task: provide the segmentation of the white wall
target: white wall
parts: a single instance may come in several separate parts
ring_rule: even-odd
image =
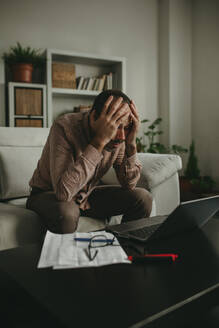
[[[0,2],[0,55],[18,40],[24,45],[40,48],[56,48],[108,55],[127,57],[127,94],[134,99],[138,106],[141,119],[145,118],[154,119],[161,115],[164,121],[163,126],[165,133],[162,139],[166,144],[178,143],[187,147],[193,137],[196,143],[197,153],[202,174],[210,174],[219,182],[217,145],[219,141],[218,125],[219,119],[219,66],[218,62],[219,54],[219,0],[110,0],[59,0],[8,0]],[[0,126],[5,125],[4,90],[4,79],[3,62],[0,60]]]
[[[218,150],[219,140],[219,1],[215,0],[206,1],[204,0],[194,0],[193,5],[193,43],[192,74],[193,78],[192,87],[192,125],[193,137],[195,141],[201,174],[206,175],[211,175],[219,186],[219,154]]]
[[[163,119],[163,131],[165,132],[161,139],[165,144],[170,145],[177,144],[188,148],[191,140],[191,53],[192,49],[191,30],[191,2],[188,0],[160,0],[159,3],[159,102],[160,114]],[[182,156],[184,167],[187,160],[187,156]]]
[[[146,118],[156,118],[158,114],[157,93],[158,89],[157,62],[158,47],[157,42],[157,0],[91,0],[37,0],[9,0],[0,2],[0,29],[1,33],[0,48],[0,55],[19,40],[22,44],[38,48],[54,48],[125,57],[127,58],[127,94],[134,99],[139,109],[141,119]],[[4,81],[2,60],[0,66],[0,125],[5,125],[5,116],[3,86]]]

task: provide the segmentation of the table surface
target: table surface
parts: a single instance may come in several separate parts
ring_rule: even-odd
[[[219,290],[219,232],[219,220],[211,219],[202,229],[198,229],[152,245],[147,250],[152,253],[165,252],[177,253],[181,256],[178,261],[172,264],[168,263],[118,264],[95,268],[69,269],[64,270],[36,269],[42,245],[30,245],[0,252],[0,288],[2,297],[0,305],[6,319],[18,322],[23,309],[23,321],[25,316],[30,320],[38,315],[38,320],[42,320],[46,326],[61,327],[77,327],[133,327],[150,327],[151,323],[155,323],[177,312],[180,314],[181,309],[187,307],[189,312],[202,309],[202,300],[207,300],[208,304]],[[13,317],[7,308],[8,304],[15,311]],[[20,303],[20,312],[16,309]],[[193,308],[189,308],[188,304],[192,304]],[[167,327],[171,327],[170,320]],[[43,327],[41,322],[38,327]],[[29,322],[28,327],[32,327]]]

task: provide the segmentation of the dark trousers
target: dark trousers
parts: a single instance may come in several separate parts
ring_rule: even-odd
[[[77,228],[79,216],[88,216],[96,218],[105,219],[117,215],[123,215],[122,220],[124,222],[150,216],[152,205],[152,196],[145,188],[136,188],[132,190],[125,189],[119,186],[113,186],[107,185],[100,188],[95,188],[91,193],[88,198],[89,203],[91,207],[90,209],[84,211],[80,209],[78,204],[74,201],[66,202],[58,201],[53,191],[45,192],[35,192],[33,191],[27,201],[26,207],[34,211],[39,214],[48,230],[57,233],[69,233],[74,232]]]

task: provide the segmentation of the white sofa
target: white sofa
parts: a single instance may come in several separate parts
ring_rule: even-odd
[[[22,128],[0,127],[0,250],[11,248],[39,241],[45,235],[45,230],[37,214],[32,211],[25,208],[26,199],[30,192],[28,183],[36,166],[49,132],[49,128]],[[143,166],[142,173],[138,185],[151,191],[153,198],[153,208],[151,216],[156,215],[168,214],[178,205],[180,196],[179,191],[178,172],[181,168],[181,158],[176,155],[166,155],[143,153],[139,153],[138,156]],[[92,218],[80,217],[78,227],[78,231],[89,231],[104,228],[106,221]],[[106,184],[118,184],[118,182],[113,169],[110,169],[102,180]],[[112,217],[111,223],[119,222],[122,217]]]

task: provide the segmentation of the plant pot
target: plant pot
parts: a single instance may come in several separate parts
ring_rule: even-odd
[[[180,176],[179,179],[180,184],[180,188],[181,192],[192,192],[194,187],[193,186],[193,185],[190,180],[191,179],[185,178],[187,177]]]
[[[23,82],[30,83],[32,82],[32,78],[33,66],[32,64],[28,64],[20,63],[12,66],[13,81],[16,82]]]

